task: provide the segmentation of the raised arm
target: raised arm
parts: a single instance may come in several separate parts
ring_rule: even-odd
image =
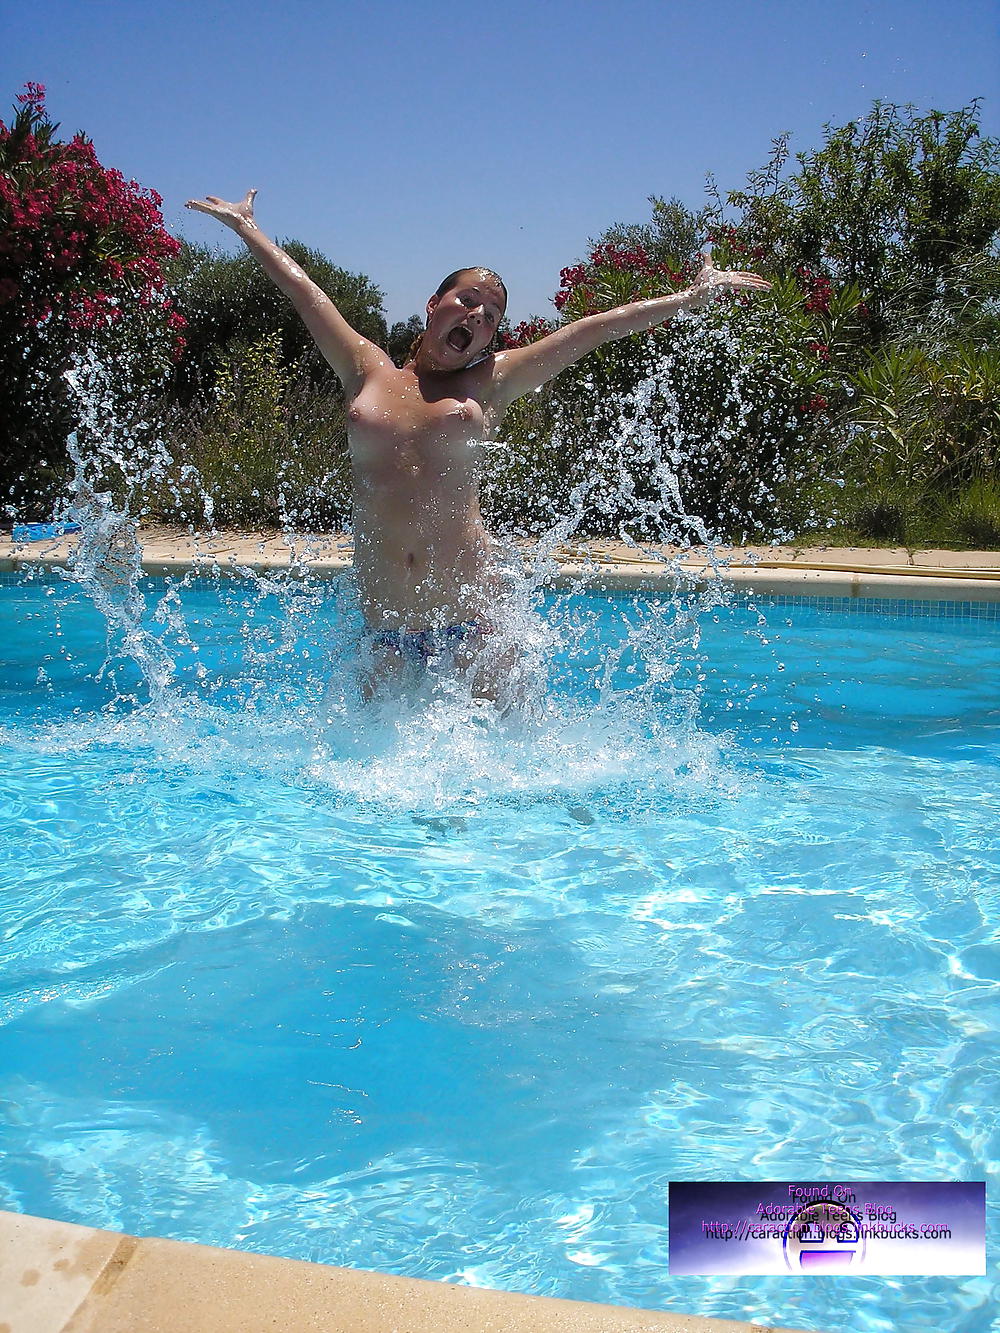
[[[700,309],[725,290],[768,290],[771,284],[754,273],[716,270],[706,256],[703,265],[691,287],[667,296],[636,302],[566,324],[528,346],[496,354],[494,380],[497,403],[501,410],[520,397],[536,388],[601,345],[640,332],[645,332],[668,321],[680,312]]]
[[[343,384],[349,398],[359,390],[368,371],[386,359],[386,354],[349,325],[327,294],[278,246],[261,232],[254,219],[253,203],[257,190],[250,190],[240,203],[230,203],[213,196],[187,201],[186,207],[216,218],[241,237],[267,274],[291,301],[320,350]]]

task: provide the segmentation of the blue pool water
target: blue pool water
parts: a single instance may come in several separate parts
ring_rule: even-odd
[[[988,1329],[997,1294],[990,1278],[669,1279],[665,1265],[669,1179],[984,1179],[997,1170],[995,917],[1000,886],[1000,622],[872,615],[764,603],[705,609],[696,622],[626,595],[547,605],[557,631],[547,708],[530,725],[493,728],[440,700],[397,716],[367,716],[349,702],[350,610],[336,586],[293,596],[277,588],[148,585],[171,676],[151,708],[132,662],[105,662],[104,622],[75,588],[38,581],[4,587],[0,685],[3,982],[0,994],[0,1206],[104,1227],[487,1286],[832,1330]]]

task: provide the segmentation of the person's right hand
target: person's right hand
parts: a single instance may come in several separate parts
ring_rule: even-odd
[[[208,196],[200,200],[187,200],[185,207],[202,212],[217,219],[224,224],[237,231],[247,226],[256,231],[253,210],[253,203],[257,190],[251,188],[240,203],[231,203],[214,196]]]

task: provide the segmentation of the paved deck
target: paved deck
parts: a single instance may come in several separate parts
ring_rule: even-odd
[[[595,542],[558,547],[553,553],[565,580],[588,570],[596,587],[623,588],[654,585],[681,567],[690,577],[710,577],[717,569],[732,582],[761,593],[794,592],[812,596],[909,597],[925,599],[1000,601],[1000,552],[816,547],[721,547],[714,550],[636,547],[620,542]],[[301,535],[290,542],[277,532],[227,532],[191,534],[183,530],[150,526],[140,532],[144,567],[150,574],[179,574],[192,568],[206,572],[249,570],[257,572],[299,568],[330,576],[350,566],[352,555],[351,539],[341,534]],[[0,570],[19,570],[29,565],[65,565],[77,538],[16,544],[0,536]]]
[[[0,1330],[4,1333],[339,1333],[802,1333],[766,1324],[703,1318],[551,1299],[392,1276],[157,1239],[144,1239],[11,1213],[0,1213]]]

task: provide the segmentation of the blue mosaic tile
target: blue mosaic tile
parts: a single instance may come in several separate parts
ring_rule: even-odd
[[[922,619],[992,623],[1000,622],[1000,602],[951,600],[829,596],[811,596],[799,594],[753,594],[740,589],[733,592],[731,603],[764,607],[802,607],[818,612],[841,615],[873,615],[903,619]],[[0,571],[0,586],[55,585],[65,588],[68,581],[46,569],[15,571]],[[185,586],[197,589],[210,589],[218,586],[216,577],[200,575],[186,580]],[[181,576],[171,578],[171,582],[181,582]]]
[[[816,611],[847,615],[875,615],[909,619],[925,618],[930,619],[1000,621],[1000,602],[923,599],[860,597],[811,596],[787,594],[763,594],[745,599],[755,604],[782,607],[804,606]]]

